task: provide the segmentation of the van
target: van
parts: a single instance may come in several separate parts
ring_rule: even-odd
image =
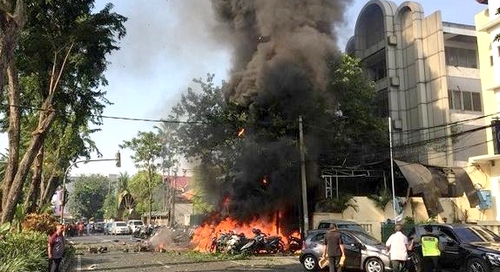
[[[137,230],[143,227],[144,226],[144,222],[143,224],[142,220],[129,220],[128,219],[127,224],[131,232],[132,233],[133,233]]]
[[[344,220],[338,219],[330,219],[328,220],[321,220],[319,224],[318,225],[318,229],[327,229],[331,228],[333,224],[337,225],[338,229],[345,229],[349,230],[360,231],[366,233],[368,233],[361,225],[353,221]]]

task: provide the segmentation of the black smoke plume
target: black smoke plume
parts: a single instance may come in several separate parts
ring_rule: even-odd
[[[335,108],[335,97],[327,92],[330,72],[328,62],[339,56],[336,44],[335,29],[342,24],[345,7],[351,1],[337,0],[212,0],[217,18],[221,23],[218,29],[219,37],[231,43],[234,49],[230,77],[224,93],[229,101],[247,109],[251,120],[241,156],[236,160],[227,183],[217,191],[229,200],[225,208],[231,216],[243,220],[251,219],[257,215],[269,215],[279,210],[296,215],[300,206],[300,169],[297,121],[299,116],[307,116],[309,123],[321,118],[314,113],[320,105],[328,104]],[[314,155],[309,151],[309,157],[313,159]]]

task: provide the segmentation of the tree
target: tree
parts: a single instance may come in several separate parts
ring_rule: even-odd
[[[73,189],[69,195],[68,208],[74,216],[82,216],[88,218],[102,218],[104,212],[103,208],[105,199],[108,192],[109,182],[109,178],[101,175],[92,174],[88,176],[83,175],[76,178],[72,181]]]
[[[213,75],[209,75],[205,82],[200,79],[195,80],[201,89],[197,92],[190,88],[172,110],[171,120],[183,120],[176,132],[179,149],[186,157],[199,162],[201,189],[206,192],[202,195],[220,211],[228,211],[232,217],[245,221],[252,219],[256,214],[275,213],[278,209],[293,212],[300,201],[301,192],[298,180],[300,169],[298,146],[298,119],[303,116],[305,140],[308,184],[311,188],[319,185],[319,170],[322,166],[336,164],[348,158],[349,165],[357,165],[369,159],[362,156],[373,149],[385,145],[386,130],[382,120],[373,114],[375,93],[372,82],[364,76],[359,61],[346,55],[332,56],[329,63],[330,79],[327,89],[320,91],[300,72],[304,69],[293,67],[294,63],[280,63],[268,71],[263,90],[258,91],[248,106],[242,107],[227,100],[224,94],[225,85],[218,87],[213,83]],[[280,73],[286,70],[288,74]]]
[[[129,141],[124,141],[120,148],[130,148],[135,153],[131,157],[136,167],[146,172],[147,176],[146,180],[148,197],[148,209],[149,213],[148,218],[148,223],[151,223],[151,217],[153,201],[153,191],[155,187],[155,176],[159,167],[162,156],[163,146],[162,141],[158,134],[151,132],[143,132],[139,131],[137,137],[135,137]]]
[[[148,175],[148,172],[143,170],[134,175],[130,180],[129,188],[131,193],[134,198],[136,205],[135,209],[138,214],[145,214],[150,212],[150,210],[159,210],[161,202],[154,199],[155,192],[160,192],[164,193],[164,190],[162,186],[160,186],[162,183],[162,177],[159,173],[154,173],[152,178],[150,182]]]
[[[9,145],[9,159],[8,168],[2,183],[1,222],[12,221],[13,207],[19,202],[22,191],[35,158],[36,162],[29,192],[35,192],[42,184],[44,188],[42,197],[46,199],[56,188],[64,170],[71,162],[80,156],[87,156],[96,147],[82,137],[93,132],[87,128],[89,122],[98,125],[102,123],[100,116],[105,105],[110,103],[104,97],[105,93],[97,89],[108,82],[103,75],[107,66],[106,55],[118,49],[117,40],[125,35],[124,23],[126,18],[111,11],[113,5],[109,4],[98,13],[92,14],[93,0],[63,3],[39,0],[27,1],[26,15],[28,19],[21,35],[11,35],[16,31],[1,32],[13,36],[9,39],[2,39],[0,34],[0,48],[7,48],[19,40],[15,58],[0,58],[0,83],[8,63],[7,76],[9,84],[7,100],[9,106],[7,110]],[[42,175],[46,150],[58,150],[50,160],[52,169],[50,173]],[[9,3],[2,19],[8,20],[11,26],[16,21],[11,18],[14,2],[21,8],[23,1],[5,1]],[[35,199],[40,198],[29,193],[25,205],[32,208]],[[63,141],[45,142],[50,137],[61,139],[61,134],[65,136]],[[21,127],[26,130],[31,130],[21,142]],[[29,121],[21,125],[21,120]],[[55,123],[58,129],[52,130]],[[46,181],[43,185],[42,178]]]

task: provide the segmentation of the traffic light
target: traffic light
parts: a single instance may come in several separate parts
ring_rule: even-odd
[[[119,151],[115,154],[116,167],[121,167],[121,155]]]

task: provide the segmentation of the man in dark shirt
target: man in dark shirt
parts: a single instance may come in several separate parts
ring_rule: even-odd
[[[326,248],[323,254],[323,257],[328,257],[329,261],[329,272],[336,272],[339,265],[340,257],[345,256],[344,245],[341,236],[340,232],[339,232],[336,224],[332,224],[330,229],[325,235],[325,246]]]
[[[64,254],[64,235],[63,237],[64,225],[60,224],[56,226],[56,231],[49,237],[48,242],[49,272],[60,272],[60,264]]]

